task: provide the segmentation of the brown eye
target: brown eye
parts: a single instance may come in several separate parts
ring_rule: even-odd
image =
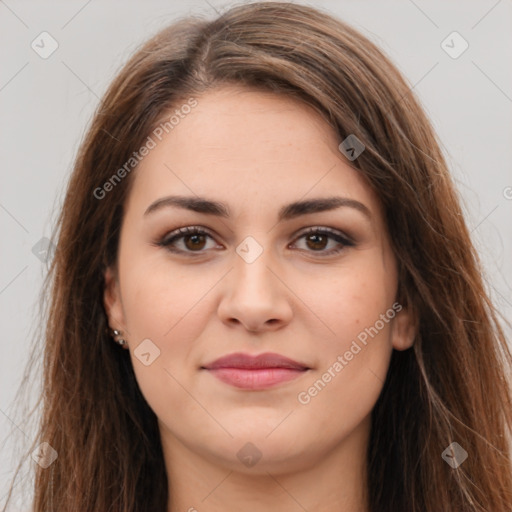
[[[306,235],[306,239],[309,247],[315,250],[320,250],[325,249],[326,246],[328,242],[328,238],[326,235],[322,234],[313,233],[313,234]]]
[[[213,242],[214,239],[211,233],[202,228],[191,226],[178,229],[170,233],[157,243],[157,245],[164,247],[171,252],[176,253],[192,255],[199,255],[206,252],[209,237]],[[347,247],[356,245],[355,243],[341,233],[330,228],[309,228],[309,230],[298,237],[296,240],[305,239],[305,248],[300,250],[311,253],[316,253],[320,256],[327,256],[339,253]],[[334,246],[328,250],[326,250],[331,242]],[[219,247],[214,244],[210,248]]]
[[[202,234],[194,234],[190,235],[187,235],[183,236],[183,238],[185,245],[188,249],[193,250],[201,249],[204,247],[205,243],[205,236]]]
[[[341,233],[328,228],[310,228],[309,230],[298,237],[297,240],[304,239],[306,247],[305,251],[310,252],[317,253],[321,256],[329,256],[340,252],[347,247],[354,246],[355,243]],[[334,242],[334,247],[329,250],[326,250],[330,241]]]
[[[195,227],[185,227],[174,231],[162,239],[157,245],[164,247],[172,252],[179,253],[200,253],[205,252],[205,247],[207,244],[207,239],[209,238],[213,239],[212,235],[203,229]],[[182,247],[177,247],[178,242],[182,242]]]

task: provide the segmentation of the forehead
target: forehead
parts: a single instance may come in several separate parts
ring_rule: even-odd
[[[332,127],[312,107],[284,96],[252,89],[232,87],[224,87],[196,97],[197,105],[180,116],[178,122],[168,126],[159,139],[153,135],[154,147],[141,162],[135,172],[130,201],[140,209],[167,193],[205,196],[215,198],[231,205],[236,213],[243,214],[244,207],[257,203],[277,210],[282,204],[302,198],[341,195],[364,202],[378,216],[380,206],[377,198],[358,170],[354,169],[338,149],[340,141]]]

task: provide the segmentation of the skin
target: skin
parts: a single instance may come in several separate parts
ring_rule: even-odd
[[[313,385],[350,347],[354,339],[394,305],[397,289],[397,269],[379,199],[338,148],[339,138],[320,115],[310,107],[278,95],[244,88],[222,87],[197,98],[199,103],[139,164],[125,208],[116,267],[107,269],[104,302],[111,327],[122,331],[140,389],[158,418],[170,488],[168,511],[237,511],[271,511],[367,512],[365,454],[369,436],[370,414],[381,391],[393,349],[404,350],[413,344],[414,327],[411,315],[404,307],[305,405],[297,397]],[[295,379],[262,391],[242,390],[220,381],[201,366],[232,352],[258,353],[275,352],[305,364],[311,369]],[[340,195],[364,203],[372,218],[348,206],[277,222],[278,208],[293,201]],[[227,204],[232,214],[228,219],[169,206],[144,216],[144,212],[155,200],[170,195],[204,196]],[[174,245],[187,253],[177,254],[155,244],[175,229],[186,226],[199,226],[209,229],[214,236],[179,238]],[[300,234],[307,227],[328,227],[350,236],[356,244],[344,246],[325,235],[318,240]],[[253,237],[264,251],[250,264],[235,251],[247,236]],[[142,364],[134,351],[147,338],[161,353],[149,366]],[[245,448],[262,456],[251,468],[236,455],[248,441],[257,448]],[[343,249],[337,254],[321,256],[334,248]]]

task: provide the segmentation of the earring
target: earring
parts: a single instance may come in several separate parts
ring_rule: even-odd
[[[119,331],[115,329],[111,329],[111,335],[112,337],[116,336],[120,336],[122,334],[121,331]],[[122,339],[115,340],[115,339],[113,340],[121,346],[123,346],[127,345],[127,341],[121,338]]]

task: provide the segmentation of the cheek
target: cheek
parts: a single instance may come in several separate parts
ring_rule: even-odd
[[[327,438],[339,440],[348,435],[370,414],[382,390],[389,365],[392,349],[390,336],[392,317],[388,317],[386,321],[381,320],[380,314],[385,314],[390,305],[383,299],[368,294],[343,297],[330,306],[332,315],[327,318],[337,335],[325,339],[316,347],[319,354],[319,363],[312,375],[297,392],[296,399],[300,413],[297,417],[302,419],[316,433],[320,432]]]
[[[126,320],[130,333],[136,338],[153,337],[160,342],[176,338],[175,334],[178,330],[187,337],[186,330],[191,328],[198,327],[198,318],[205,318],[201,310],[205,296],[219,278],[215,275],[206,273],[200,278],[191,270],[184,271],[168,265],[146,265],[128,270],[124,277],[125,286],[123,290]]]
[[[123,290],[125,317],[129,334],[130,350],[134,371],[141,390],[150,404],[166,394],[176,395],[176,400],[187,396],[176,382],[183,382],[183,369],[192,369],[198,365],[197,353],[194,351],[206,323],[214,313],[207,295],[219,278],[211,273],[204,273],[200,277],[194,270],[180,271],[168,265],[159,264],[127,267],[124,275]]]
[[[312,303],[316,302],[315,310],[329,328],[326,335],[317,340],[318,365],[315,373],[297,398],[299,403],[312,412],[317,409],[318,414],[323,414],[334,405],[340,408],[337,412],[331,411],[330,415],[337,416],[342,411],[350,410],[354,418],[363,417],[370,412],[383,386],[392,351],[391,336],[392,320],[395,314],[393,308],[394,288],[389,284],[388,279],[376,265],[358,272],[351,272],[330,284],[329,289],[310,298]]]
[[[343,348],[365,330],[371,328],[392,305],[395,292],[394,284],[389,282],[389,278],[378,264],[374,264],[344,272],[338,277],[327,284],[324,290],[310,297],[311,303],[315,304],[315,310],[329,328],[330,345],[335,344],[338,350]],[[388,322],[383,326],[380,321],[377,329],[388,335]]]

